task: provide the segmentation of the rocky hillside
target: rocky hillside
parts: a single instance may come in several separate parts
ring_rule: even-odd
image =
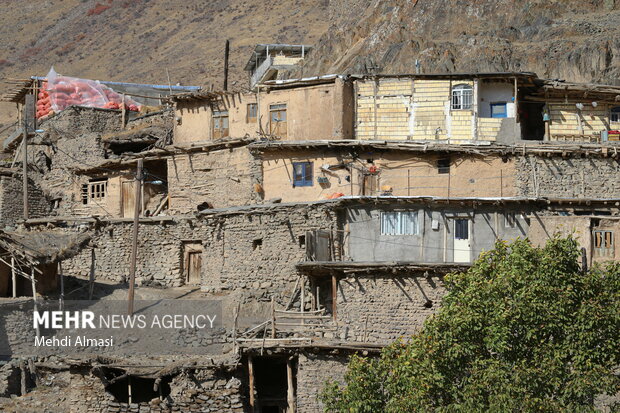
[[[247,87],[247,75],[242,71],[254,45],[261,42],[314,43],[328,27],[328,0],[186,0],[180,1],[158,0],[43,0],[39,1],[3,0],[0,9],[0,66],[0,77],[26,77],[33,74],[45,75],[52,64],[59,73],[73,76],[107,80],[167,84],[166,68],[173,83],[222,86],[224,45],[226,38],[231,40],[230,71],[232,88]],[[0,109],[6,115],[14,106],[5,106]]]
[[[534,71],[543,77],[619,84],[620,77],[620,0],[341,0],[332,2],[331,14],[333,24],[317,43],[315,50],[297,74],[356,73],[380,72],[389,73],[414,73],[416,58],[420,61],[422,72]]]

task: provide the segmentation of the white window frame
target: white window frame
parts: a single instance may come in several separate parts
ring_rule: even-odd
[[[398,236],[403,235],[419,235],[420,226],[419,219],[420,214],[416,211],[386,211],[380,213],[380,231],[381,235],[394,235]]]
[[[451,96],[451,110],[471,110],[473,107],[473,86],[470,84],[459,84],[452,87]]]

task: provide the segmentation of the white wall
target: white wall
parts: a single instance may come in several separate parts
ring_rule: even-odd
[[[500,82],[494,83],[480,82],[479,97],[478,105],[479,111],[479,117],[491,118],[491,113],[490,104],[494,103],[507,102],[507,118],[514,118],[516,113],[515,104],[513,100],[514,90],[514,84]]]

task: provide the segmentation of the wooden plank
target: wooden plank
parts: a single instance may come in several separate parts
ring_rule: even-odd
[[[287,361],[287,405],[288,403],[287,413],[295,413],[295,397],[294,380],[293,361],[290,357]]]
[[[248,366],[249,388],[249,398],[250,412],[253,413],[255,412],[255,396],[254,394],[255,390],[254,379],[254,375],[253,360],[252,355],[248,355]]]
[[[332,273],[332,315],[334,320],[338,319],[337,318],[337,278],[335,273]]]

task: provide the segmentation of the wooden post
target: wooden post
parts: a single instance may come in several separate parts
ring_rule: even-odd
[[[57,265],[59,278],[60,278],[60,290],[59,305],[59,309],[61,312],[64,308],[64,277],[62,267],[62,262],[59,261]]]
[[[132,391],[131,380],[131,376],[127,376],[128,384],[128,403],[131,404],[132,402]]]
[[[588,264],[586,248],[582,246],[581,251],[582,270],[583,273],[586,273],[588,270]]]
[[[305,324],[303,314],[304,316],[305,308],[305,278],[302,273],[301,277],[300,296],[301,303],[300,304],[300,312],[302,316],[301,321],[301,325]],[[305,241],[308,242],[308,240]]]
[[[133,226],[132,245],[130,267],[130,274],[128,298],[128,314],[133,315],[134,290],[137,254],[137,242],[141,200],[141,190],[143,175],[142,177],[143,167],[143,159],[137,159],[137,167],[135,183],[134,216]]]
[[[286,411],[288,413],[295,413],[295,395],[293,371],[293,361],[290,357],[287,361],[287,401],[288,407]]]
[[[34,312],[37,312],[38,308],[37,307],[36,288],[35,277],[35,269],[34,265],[31,265],[31,282],[33,298],[33,308]],[[36,324],[36,338],[40,337],[40,331],[39,326],[40,325]]]
[[[248,355],[248,367],[249,389],[249,398],[250,412],[253,413],[255,412],[255,406],[254,383],[254,377],[253,360],[252,355]]]
[[[27,126],[27,117],[23,116],[22,151],[22,167],[23,189],[22,187],[23,195],[23,217],[25,221],[29,218],[28,189],[27,162],[27,139],[28,135]]]
[[[408,168],[407,171],[407,195],[410,196],[410,191],[411,187],[410,184],[410,168]]]
[[[24,359],[20,360],[21,381],[21,389],[20,387],[21,396],[24,396],[27,392],[27,373],[26,364],[24,360],[22,360]]]
[[[15,268],[16,262],[15,264],[15,259],[12,255],[11,260],[11,265],[12,285],[12,294],[13,298],[17,298],[17,278]]]
[[[121,107],[121,129],[123,129],[124,130],[126,126],[126,113],[125,98],[125,94],[122,94]]]
[[[275,302],[273,297],[272,296],[271,305],[271,313],[272,323],[271,336],[274,340],[276,337],[276,327],[275,308]]]
[[[503,171],[504,170],[500,169],[500,197],[503,197]]]
[[[91,250],[91,262],[89,278],[89,300],[92,300],[94,288],[95,274],[95,251],[94,246]]]
[[[227,39],[225,43],[225,47],[224,66],[224,80],[223,89],[224,91],[228,91],[228,82],[229,60],[229,51],[230,41]]]
[[[237,305],[235,308],[233,323],[233,330],[232,334],[233,346],[233,352],[236,353],[238,349],[237,348],[236,336],[238,319],[240,308],[240,303],[237,303]]]
[[[338,319],[337,318],[337,278],[335,274],[336,273],[332,273],[332,315],[334,320]]]

